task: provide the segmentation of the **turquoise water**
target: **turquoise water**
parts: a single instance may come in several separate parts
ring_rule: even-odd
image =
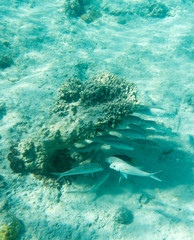
[[[12,239],[35,239],[39,240],[54,239],[88,240],[93,239],[152,240],[191,240],[193,235],[193,174],[192,170],[193,156],[194,121],[193,38],[193,21],[194,9],[192,0],[160,1],[127,0],[123,1],[93,0],[42,0],[14,1],[0,0],[0,171],[0,239],[3,239],[3,225],[13,225]],[[161,182],[143,175],[125,171],[130,166],[148,173],[160,172],[155,175]],[[117,157],[116,168],[110,160],[112,156]],[[63,172],[64,177],[57,181],[57,176]]]

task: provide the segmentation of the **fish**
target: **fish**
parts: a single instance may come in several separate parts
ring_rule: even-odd
[[[92,140],[95,142],[100,143],[104,143],[104,141],[105,141],[120,140],[118,139],[120,138],[114,135],[106,134],[104,135],[97,136]]]
[[[117,154],[113,155],[113,156],[121,159],[132,164],[134,164],[135,160],[135,159],[126,155],[118,154]]]
[[[143,127],[135,123],[131,123],[127,126],[129,126],[129,128],[145,136],[147,135],[147,134],[146,130],[142,128]]]
[[[106,161],[106,162],[110,163],[110,168],[116,171],[119,171],[123,177],[127,179],[127,176],[130,175],[146,177],[149,177],[158,181],[162,181],[160,179],[155,176],[154,175],[159,172],[152,173],[148,173],[139,169],[138,168],[131,165],[127,163],[121,159],[116,157],[110,156],[112,157],[107,158]]]
[[[60,173],[56,173],[52,172],[51,174],[56,176],[58,177],[57,181],[61,178],[65,176],[80,175],[85,174],[89,174],[102,171],[105,170],[99,165],[101,164],[95,163],[90,163],[82,165],[81,165],[65,172]]]
[[[116,134],[118,136],[122,136],[122,135],[129,138],[130,140],[137,139],[137,138],[140,139],[144,139],[146,138],[144,134],[140,133],[141,132],[128,128],[124,128],[126,129],[115,129],[110,131],[111,134]]]
[[[108,163],[111,164],[117,162],[122,162],[124,161],[120,158],[116,156],[112,156],[108,157],[104,160]]]
[[[162,117],[166,117],[173,116],[173,114],[171,113],[167,113],[165,109],[159,107],[153,106],[140,105],[140,106],[137,110],[137,111],[135,112],[140,113],[151,116]]]
[[[125,121],[129,122],[127,121],[139,124],[143,123],[141,122],[144,120],[139,117],[134,115],[128,115],[125,120]]]
[[[123,140],[119,140],[121,139],[116,140],[112,139],[114,140],[102,140],[101,143],[107,145],[109,145],[114,148],[121,150],[130,150],[130,151],[134,150],[134,148],[128,144],[129,143]]]
[[[134,115],[131,115],[127,116],[126,120],[125,120],[128,126],[131,127],[131,124],[133,124],[137,125],[142,128],[146,128],[146,132],[147,130],[147,128],[154,128],[158,130],[165,129],[165,127],[161,125],[160,125],[156,122],[153,120],[146,120]]]
[[[78,152],[85,153],[93,151],[97,151],[100,147],[99,143],[93,142],[91,143],[90,143],[82,147],[76,147],[75,149],[75,147],[71,149],[71,152],[75,152],[73,151]]]

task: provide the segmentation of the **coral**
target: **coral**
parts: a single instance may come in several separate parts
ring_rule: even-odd
[[[138,14],[141,16],[146,16],[156,18],[164,18],[168,16],[169,14],[169,10],[167,6],[165,4],[156,2],[154,3],[148,4],[148,5],[142,8],[139,8]]]
[[[136,88],[133,83],[129,83],[124,79],[108,73],[105,73],[85,81],[82,81],[76,78],[67,79],[66,83],[59,88],[58,96],[52,112],[53,119],[59,119],[47,127],[44,127],[38,131],[32,136],[26,139],[21,140],[17,146],[12,146],[7,157],[10,162],[10,167],[16,172],[23,172],[23,171],[46,175],[49,172],[63,172],[69,170],[75,161],[81,162],[82,160],[80,156],[72,155],[69,151],[74,143],[78,142],[82,142],[89,137],[95,137],[97,133],[116,127],[127,115],[134,112],[138,106],[138,102],[136,98]]]
[[[67,0],[69,1],[65,1],[64,7],[65,11],[69,16],[73,17],[77,17],[81,16],[84,12],[84,4],[82,0],[69,0],[71,1]]]
[[[63,85],[59,91],[59,97],[55,106],[54,111],[61,115],[71,115],[72,119],[79,118],[87,122],[87,125],[90,119],[90,127],[94,129],[98,128],[109,127],[114,127],[120,122],[122,118],[135,111],[138,105],[138,102],[136,98],[136,88],[134,84],[128,83],[125,79],[121,78],[109,73],[105,73],[94,77],[89,80],[82,82],[76,78],[68,79],[67,84]]]
[[[92,9],[91,9],[87,11],[82,16],[81,14],[81,19],[85,21],[86,23],[90,23],[94,21],[98,18],[102,16],[101,12],[98,10],[94,8]]]
[[[20,221],[13,215],[7,213],[3,213],[1,214],[0,215],[0,240],[13,240],[17,239],[17,238],[21,231],[22,226]]]
[[[133,222],[133,217],[134,219],[132,212],[128,209],[126,207],[123,207],[119,208],[116,212],[114,217],[114,221],[120,224],[129,224]]]
[[[6,56],[0,56],[0,69],[4,69],[9,67],[14,63],[12,58],[10,56],[4,55]]]
[[[16,147],[17,147],[17,144],[12,145],[9,149],[9,152],[7,156],[7,158],[10,163],[10,167],[14,172],[19,173],[24,172],[25,168],[24,163],[19,157],[19,153],[20,154]]]
[[[149,17],[156,18],[164,18],[170,16],[170,11],[168,7],[163,3],[155,1],[151,3],[150,1],[130,1],[128,2],[122,2],[122,4],[118,3],[110,4],[106,4],[102,7],[104,11],[111,15],[118,17],[119,17],[119,23],[123,24],[125,23],[127,19],[129,19],[133,16]]]
[[[90,4],[90,0],[69,0],[71,1],[66,1],[64,5],[64,10],[66,14],[70,17],[79,17],[87,23],[91,23],[92,22],[103,15],[101,13],[98,9],[101,7],[97,4],[99,3],[93,2],[95,3]]]
[[[16,146],[12,146],[10,151],[7,157],[10,162],[10,166],[14,172],[21,172],[25,171],[34,173],[38,174],[42,174],[50,171],[66,170],[68,170],[70,166],[70,162],[72,162],[72,160],[66,149],[67,144],[61,138],[59,131],[54,132],[50,129],[44,129],[46,128],[40,130],[35,137],[25,139]]]

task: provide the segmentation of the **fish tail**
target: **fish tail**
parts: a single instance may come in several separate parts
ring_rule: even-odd
[[[152,173],[149,175],[151,178],[161,182],[162,180],[155,176],[154,175],[162,171],[160,169],[160,171],[153,173]]]

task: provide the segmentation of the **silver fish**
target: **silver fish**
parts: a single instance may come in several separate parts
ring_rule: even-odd
[[[100,143],[104,143],[106,141],[119,140],[119,137],[112,135],[108,134],[104,134],[106,135],[97,136],[92,140],[95,142]]]
[[[138,131],[128,128],[124,129],[115,129],[110,131],[111,134],[117,134],[117,136],[122,136],[122,135],[126,137],[129,137],[130,140],[137,139],[137,138],[140,139],[144,139],[146,138],[144,134],[143,134]]]
[[[137,111],[135,112],[140,113],[147,115],[161,117],[166,117],[173,116],[173,114],[171,113],[167,113],[165,109],[158,107],[153,106],[149,106],[141,105]]]
[[[122,140],[118,139],[120,140],[107,140],[101,141],[101,143],[106,145],[110,145],[110,146],[120,150],[130,150],[130,151],[134,150],[133,147],[130,146],[126,141]]]
[[[73,151],[78,152],[85,153],[93,151],[97,151],[98,150],[100,146],[99,143],[93,142],[89,144],[88,144],[85,146],[71,149],[71,153]]]
[[[89,163],[87,164],[81,165],[70,170],[62,173],[52,173],[50,174],[60,177],[56,180],[58,180],[62,177],[67,176],[78,175],[85,174],[89,174],[105,170],[97,163]]]
[[[141,122],[144,120],[139,117],[134,115],[128,115],[126,118],[127,123],[128,121],[131,122],[139,124],[143,123]]]
[[[127,178],[127,175],[133,175],[138,176],[149,177],[154,179],[158,181],[162,181],[161,180],[153,175],[159,172],[153,173],[148,173],[141,170],[127,163],[121,159],[116,157],[110,157],[105,160],[109,163],[111,163],[110,168],[116,171],[119,171],[123,177]]]
[[[164,129],[164,126],[162,126],[158,125],[155,121],[151,120],[149,120],[141,119],[140,117],[133,115],[129,115],[126,119],[126,121],[130,127],[130,124],[135,124],[143,128],[151,128],[151,127],[156,129],[159,130]]]

